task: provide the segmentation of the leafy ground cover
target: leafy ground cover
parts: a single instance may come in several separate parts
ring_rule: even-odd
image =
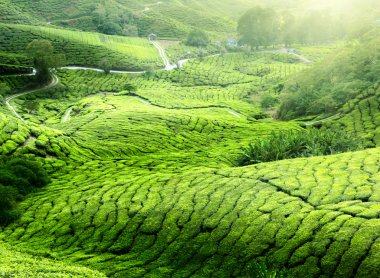
[[[70,106],[75,107],[72,103],[75,99],[95,94],[107,94],[131,95],[136,97],[146,105],[174,110],[209,109],[220,109],[225,111],[227,115],[237,118],[247,118],[251,120],[262,118],[263,114],[260,105],[260,99],[267,94],[278,94],[278,89],[287,77],[308,67],[307,65],[300,63],[291,55],[283,53],[263,53],[246,54],[240,53],[206,58],[202,61],[192,60],[185,64],[180,70],[168,71],[159,71],[138,75],[112,74],[106,75],[102,73],[90,71],[77,71],[61,70],[57,73],[61,81],[61,86],[44,94],[31,95],[24,98],[20,98],[15,101],[20,113],[27,113],[26,107],[22,110],[24,102],[35,100],[37,96],[41,107],[31,115],[25,114],[26,118],[38,122],[58,123]],[[137,91],[127,92],[128,85],[135,87]]]
[[[102,13],[109,13],[113,15],[109,20],[119,25],[122,33],[131,34],[130,29],[132,29],[132,35],[146,37],[152,32],[157,33],[160,37],[173,38],[185,38],[188,32],[194,28],[204,28],[211,34],[221,36],[234,31],[235,24],[229,17],[237,15],[249,5],[245,0],[239,1],[240,8],[237,8],[235,3],[223,3],[223,5],[214,0],[203,1],[201,4],[197,1],[184,2],[172,1],[128,0],[130,1],[118,0],[113,0],[106,3],[99,0],[92,1],[88,0],[70,1],[44,0],[31,1],[21,0],[16,2],[7,0],[0,0],[0,18],[2,22],[30,24],[50,24],[89,31],[101,31],[101,25],[103,24]],[[200,8],[206,4],[209,5],[210,9]]]

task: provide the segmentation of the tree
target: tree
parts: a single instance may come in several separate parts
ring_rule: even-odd
[[[29,114],[33,112],[38,110],[39,108],[39,102],[36,100],[32,100],[30,101],[26,101],[24,106],[27,110]]]
[[[137,90],[136,86],[132,85],[134,84],[127,83],[126,85],[125,83],[124,90],[125,90],[129,93],[130,93]]]
[[[267,46],[276,42],[276,38],[278,34],[279,30],[279,21],[276,13],[274,10],[260,7],[256,7],[246,12],[240,19],[238,23],[238,31],[241,36],[240,42],[248,45],[256,49],[260,46]]]
[[[36,161],[29,160],[24,157],[17,158],[7,157],[0,157],[0,224],[7,224],[16,219],[19,213],[15,209],[18,201],[22,200],[24,196],[37,189],[44,186],[50,182],[48,175],[40,163]]]
[[[55,55],[54,53],[54,49],[50,41],[46,40],[34,40],[27,45],[26,51],[29,57],[33,59],[35,69],[37,70],[36,77],[37,81],[42,84],[46,83],[50,78],[50,68],[57,68],[58,66],[62,66],[65,62],[65,57],[63,54]]]
[[[99,66],[102,70],[103,68],[103,71],[107,74],[109,74],[112,68],[112,65],[109,59],[105,58],[104,58],[100,61]]]
[[[102,32],[106,34],[112,35],[121,34],[122,30],[121,26],[115,22],[113,21],[109,20],[105,22],[101,27]]]
[[[191,46],[200,47],[204,47],[208,45],[209,41],[208,35],[203,31],[199,30],[195,30],[191,32],[190,32],[187,39],[186,44]]]

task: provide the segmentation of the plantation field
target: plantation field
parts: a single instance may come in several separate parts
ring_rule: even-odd
[[[13,56],[14,64],[20,64],[25,61],[25,56],[19,55],[25,52],[26,47],[33,39],[50,39],[57,53],[65,53],[68,65],[73,65],[97,67],[102,59],[107,58],[112,64],[114,69],[121,69],[136,70],[162,67],[162,62],[159,56],[156,48],[145,39],[116,36],[110,36],[96,33],[73,31],[61,29],[39,26],[33,26],[10,24],[0,24],[0,28],[2,35],[0,39],[0,53],[1,63],[9,62],[8,56]]]
[[[239,7],[236,7],[236,1],[221,4],[219,1],[212,0],[202,1],[180,1],[168,0],[162,1],[140,0],[114,0],[108,3],[97,0],[93,1],[87,0],[70,1],[44,0],[31,1],[23,0],[12,1],[6,0],[0,0],[0,18],[1,22],[39,25],[54,25],[88,31],[99,31],[99,23],[98,7],[102,6],[116,18],[120,19],[125,24],[123,27],[132,27],[136,30],[133,35],[138,35],[141,37],[147,37],[149,33],[153,32],[158,34],[162,38],[169,38],[184,39],[189,31],[195,28],[201,28],[206,29],[211,36],[223,37],[234,32],[236,28],[235,18],[241,14],[245,8],[249,8],[251,5],[249,1],[243,0],[239,1]],[[201,8],[206,4],[210,9]]]
[[[378,158],[380,154],[379,149],[335,156],[277,162],[237,169],[225,168],[210,170],[205,168],[177,174],[149,170],[145,164],[130,165],[130,160],[107,161],[101,160],[90,161],[55,174],[53,184],[44,191],[30,198],[21,205],[25,212],[21,220],[4,231],[3,236],[19,248],[45,253],[49,252],[51,256],[97,268],[114,277],[153,277],[226,276],[244,275],[256,259],[265,258],[276,264],[290,268],[296,277],[329,277],[333,272],[335,277],[375,277],[379,266],[378,250],[379,226]]]
[[[201,61],[191,60],[179,70],[167,71],[159,71],[139,75],[125,74],[111,74],[107,75],[98,72],[86,71],[59,70],[58,76],[61,81],[62,86],[46,94],[31,95],[23,98],[27,100],[40,99],[40,109],[33,115],[25,115],[26,118],[36,122],[55,123],[60,122],[63,115],[70,107],[75,107],[72,101],[89,95],[109,93],[124,95],[130,94],[146,105],[156,107],[178,110],[205,109],[210,108],[223,110],[230,116],[235,114],[234,118],[247,118],[251,120],[262,118],[263,114],[260,105],[260,99],[267,94],[278,94],[278,86],[289,76],[299,72],[308,67],[307,65],[300,63],[292,55],[281,53],[266,53],[262,52],[249,55],[243,54],[231,54],[206,58]],[[137,89],[130,93],[126,91],[128,84],[133,85]],[[23,97],[14,101],[22,108]],[[19,109],[20,114],[27,111]]]
[[[54,73],[61,80],[57,86],[11,100],[11,104],[26,122],[18,121],[4,106],[0,106],[1,154],[25,154],[38,157],[53,180],[47,187],[32,194],[18,206],[23,215],[16,222],[1,230],[0,239],[11,245],[0,244],[1,248],[10,257],[0,267],[0,272],[11,273],[7,266],[17,263],[20,270],[27,269],[32,256],[46,257],[29,270],[39,275],[41,269],[46,269],[48,278],[52,271],[62,276],[85,277],[227,277],[246,277],[260,260],[277,268],[286,268],[296,277],[376,277],[380,265],[379,176],[380,148],[331,156],[286,160],[243,167],[234,167],[234,163],[244,147],[256,139],[268,136],[274,132],[302,129],[298,123],[275,121],[266,115],[261,101],[268,95],[277,98],[287,79],[311,66],[289,53],[263,52],[226,54],[188,61],[182,68],[170,71],[151,71],[141,74],[107,74],[91,71],[61,69]],[[336,124],[346,124],[347,129],[368,134],[376,124],[377,94],[375,89],[347,104]],[[28,81],[14,77],[2,77],[13,88],[19,88]],[[35,111],[27,111],[29,101],[39,101]],[[71,41],[80,40],[74,31]],[[22,32],[29,27],[21,26],[16,29]],[[71,31],[61,33],[65,39]],[[46,33],[50,28],[43,28],[39,32]]]

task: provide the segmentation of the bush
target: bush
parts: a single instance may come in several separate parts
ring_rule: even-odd
[[[40,163],[22,158],[4,158],[6,157],[0,159],[0,224],[8,224],[12,221],[17,218],[18,213],[14,210],[18,201],[22,200],[23,197],[37,188],[43,187],[50,182],[47,174]]]
[[[289,131],[277,133],[277,134],[273,132],[268,138],[260,138],[253,142],[248,147],[243,149],[242,155],[236,160],[235,164],[238,166],[244,166],[266,162],[303,157],[307,157],[323,155],[329,155],[362,149],[361,141],[352,137],[353,136],[342,130],[319,130],[314,128],[300,131]]]
[[[0,211],[2,211],[9,210],[14,208],[16,203],[16,200],[18,193],[17,189],[10,186],[4,186],[0,184]]]
[[[264,263],[254,263],[252,267],[250,267],[250,269],[247,274],[247,278],[266,278],[270,277],[277,278],[283,278],[292,277],[287,270],[278,270],[270,268]]]
[[[271,94],[265,94],[262,98],[261,103],[261,107],[265,109],[271,108],[272,107],[278,103],[278,97],[275,96]]]

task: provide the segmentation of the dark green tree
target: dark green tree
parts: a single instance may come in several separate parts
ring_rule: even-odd
[[[0,83],[0,95],[4,95],[8,93],[10,90],[10,88],[7,83],[1,82]]]
[[[112,64],[110,60],[106,58],[104,58],[100,61],[99,66],[104,72],[104,73],[109,74],[112,68]]]
[[[204,31],[200,30],[195,30],[191,32],[190,32],[188,36],[186,41],[186,45],[198,47],[204,47],[208,45],[209,43],[209,38],[207,34]]]
[[[56,68],[63,65],[65,62],[65,58],[63,54],[57,55],[54,54],[54,49],[50,41],[46,40],[34,40],[27,45],[26,51],[29,57],[33,59],[35,69],[37,70],[36,77],[37,81],[41,84],[48,82],[50,78],[50,68]]]
[[[280,36],[282,41],[285,45],[285,47],[289,47],[290,46],[294,43],[296,42],[297,34],[297,20],[295,16],[289,12],[286,12],[282,14],[282,19],[280,27],[281,36]]]
[[[120,25],[114,21],[108,20],[101,26],[101,31],[106,34],[113,35],[120,34],[122,33],[122,29]]]
[[[26,101],[24,106],[27,110],[29,114],[38,110],[39,108],[39,102],[36,100],[29,100],[31,101]]]
[[[275,43],[279,30],[280,23],[277,15],[275,11],[271,9],[259,7],[256,7],[246,12],[240,19],[238,23],[238,31],[241,36],[240,43],[249,45],[252,48],[257,48],[261,46],[267,46]]]

